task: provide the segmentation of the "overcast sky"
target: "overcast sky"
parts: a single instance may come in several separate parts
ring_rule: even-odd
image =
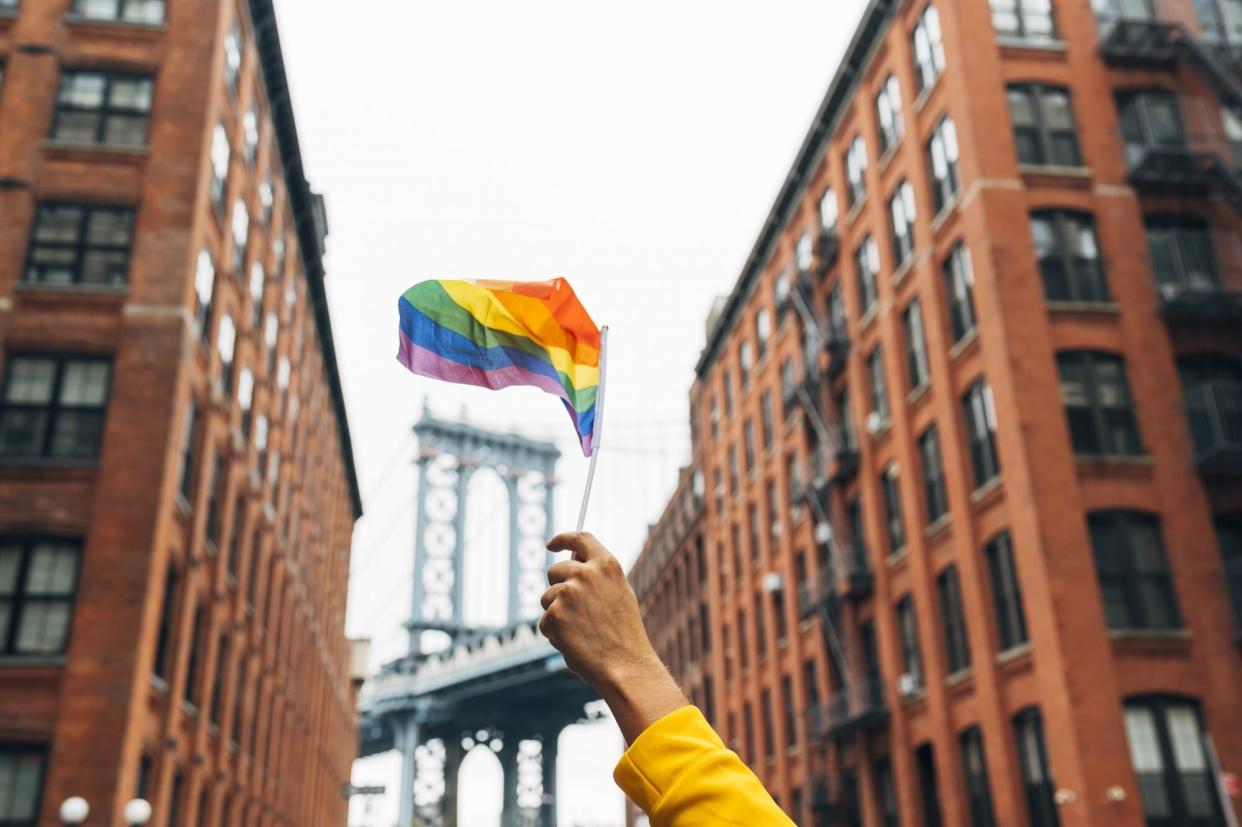
[[[864,6],[862,0],[641,0],[624,4],[562,0],[350,0],[279,0],[280,23],[307,174],[326,197],[329,217],[328,291],[366,513],[355,534],[348,633],[373,638],[375,665],[401,654],[407,640],[399,625],[410,613],[415,480],[410,429],[426,399],[437,414],[556,440],[562,448],[555,530],[572,529],[586,467],[559,401],[533,390],[489,392],[415,379],[396,363],[397,298],[411,283],[437,277],[527,279],[567,276],[597,322],[612,325],[608,406],[594,506],[588,524],[627,564],[636,556],[688,456],[687,396],[713,296],[730,292]],[[620,825],[622,804],[608,777],[622,746],[613,724],[569,729],[561,741],[561,825]],[[475,754],[463,778],[463,825],[495,825],[500,796],[494,762]],[[466,533],[477,556],[505,539],[485,517],[497,498],[484,487],[473,497]],[[396,764],[391,757],[358,762],[354,780],[396,785]],[[396,818],[391,796],[354,815],[358,825],[389,827]],[[481,600],[496,586],[480,582]]]

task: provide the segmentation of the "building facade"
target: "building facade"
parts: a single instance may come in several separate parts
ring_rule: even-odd
[[[663,522],[636,567],[634,581],[661,651],[683,680],[709,674],[711,720],[800,824],[1217,827],[1239,811],[1218,776],[1242,768],[1242,427],[1241,248],[1239,3],[1223,0],[1151,4],[1143,0],[872,0],[733,292],[712,322],[691,395],[695,463],[705,481],[700,530],[706,575],[693,581],[706,601],[710,641],[684,655],[671,619],[694,617],[700,599],[670,586],[669,572],[698,571],[694,542],[672,540]]]
[[[361,510],[323,286],[325,211],[304,176],[271,0],[0,0],[0,606],[0,824],[51,827],[61,800],[78,795],[89,801],[92,823],[119,824],[127,800],[148,798],[156,825],[343,825],[356,742],[350,646],[343,633],[351,529]]]

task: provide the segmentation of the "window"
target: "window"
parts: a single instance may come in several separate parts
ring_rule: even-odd
[[[861,502],[857,497],[846,504],[846,513],[849,529],[848,543],[852,558],[850,564],[852,569],[856,571],[868,571],[868,557],[865,539]]]
[[[60,655],[66,650],[76,586],[80,554],[79,544],[62,540],[36,539],[0,539],[0,655]]]
[[[1050,165],[1070,167],[1080,166],[1082,162],[1069,94],[1064,88],[1035,84],[1009,85],[1007,92],[1019,163],[1026,165]]]
[[[962,401],[967,436],[970,447],[974,484],[977,489],[999,476],[1001,470],[995,442],[996,424],[995,406],[990,385],[983,379],[979,379],[970,386]]]
[[[955,344],[961,341],[976,329],[976,317],[973,296],[974,276],[969,252],[963,243],[958,243],[953,249],[943,265],[951,333]]]
[[[1183,292],[1215,292],[1220,286],[1219,271],[1213,246],[1213,236],[1206,222],[1191,217],[1164,216],[1147,219],[1146,231],[1153,271],[1162,295],[1172,298]]]
[[[223,393],[227,396],[231,394],[236,340],[236,328],[230,316],[226,314],[221,317],[217,332],[217,349],[219,353],[221,362],[221,381]]]
[[[200,605],[195,609],[184,691],[184,700],[193,705],[197,705],[198,694],[199,671],[201,663],[201,650],[203,643],[204,626],[207,622],[205,609]]]
[[[45,758],[45,751],[39,747],[0,743],[0,824],[15,827],[34,827],[39,817],[40,797],[42,793]]]
[[[216,668],[209,702],[207,719],[211,724],[219,726],[220,722],[221,702],[226,674],[229,664],[229,640],[227,636],[221,634],[218,644],[216,660]]]
[[[274,188],[269,176],[269,179],[260,184],[259,193],[261,208],[261,220],[264,225],[270,224],[274,203]]]
[[[1153,152],[1181,151],[1185,146],[1186,140],[1176,96],[1167,92],[1146,90],[1124,92],[1116,96],[1127,163],[1133,169],[1143,164]]]
[[[153,90],[153,79],[145,76],[89,71],[65,71],[61,77],[51,135],[52,139],[69,143],[131,148],[140,148],[146,145]]]
[[[212,552],[218,548],[220,543],[223,519],[224,500],[227,470],[223,456],[217,454],[212,468],[211,485],[207,506],[208,510],[206,522],[206,539]]]
[[[920,649],[918,641],[917,622],[914,612],[913,598],[907,595],[898,602],[897,609],[901,648],[902,666],[904,674],[911,676],[916,687],[922,687],[923,683]]]
[[[1092,216],[1064,211],[1042,211],[1031,214],[1031,227],[1036,255],[1041,273],[1046,299],[1051,302],[1084,302],[1097,303],[1110,301],[1110,295],[1100,259]]]
[[[883,83],[875,101],[875,105],[880,143],[879,151],[883,156],[900,141],[904,133],[900,85],[896,77],[890,74]]]
[[[234,204],[231,224],[233,244],[233,260],[234,272],[240,277],[244,270],[244,264],[246,256],[249,237],[249,215],[245,204],[241,199],[237,199]]]
[[[929,167],[931,173],[934,211],[938,213],[953,201],[959,188],[959,177],[957,165],[959,156],[959,149],[955,124],[951,118],[944,115],[936,126],[927,145],[927,152]]]
[[[742,342],[739,348],[739,359],[742,387],[745,388],[748,383],[750,376],[750,372],[754,364],[754,353],[751,341],[747,340]]]
[[[178,491],[181,497],[188,503],[192,494],[195,465],[195,442],[198,413],[197,405],[192,398],[189,402],[182,430],[180,450],[181,458],[181,473]]]
[[[1028,638],[1020,587],[1009,533],[1000,533],[985,546],[984,552],[988,568],[1000,648],[1004,651],[1026,643]]]
[[[1030,827],[1058,827],[1060,822],[1054,797],[1055,787],[1049,770],[1040,711],[1036,708],[1030,708],[1019,713],[1014,719],[1014,726],[1019,759],[1024,786]]]
[[[227,196],[231,154],[231,147],[227,132],[223,125],[218,124],[214,127],[210,154],[212,173],[210,192],[213,205],[218,212],[223,212],[225,201]]]
[[[993,24],[998,36],[1004,38],[1048,42],[1056,39],[1057,34],[1054,22],[1051,0],[991,0],[991,7]]]
[[[926,743],[917,748],[915,755],[919,781],[919,789],[924,818],[924,827],[942,827],[943,822],[939,797],[937,777],[932,744]]]
[[[1237,0],[1200,0],[1194,4],[1203,39],[1217,45],[1227,46],[1236,44],[1242,35],[1242,7]]]
[[[798,736],[796,720],[797,709],[795,703],[792,680],[791,675],[783,675],[782,680],[782,699],[784,716],[785,740],[785,746],[790,750],[797,745]]]
[[[886,528],[890,554],[895,554],[905,548],[905,535],[899,488],[898,469],[895,463],[888,466],[882,473],[880,477],[880,482],[885,510]]]
[[[205,343],[209,339],[213,293],[214,293],[215,269],[209,252],[205,249],[200,252],[196,262],[195,281],[195,295],[196,299],[195,318],[201,337]]]
[[[756,312],[755,321],[756,337],[758,345],[758,357],[761,361],[766,354],[772,330],[771,319],[768,309],[764,308]]]
[[[985,757],[985,751],[981,732],[978,726],[974,726],[961,733],[960,742],[969,809],[972,827],[995,827],[996,823],[992,804]]]
[[[742,669],[747,669],[749,658],[747,635],[746,616],[744,609],[739,609],[737,615],[737,636],[739,664]]]
[[[250,368],[245,367],[239,372],[237,387],[237,395],[238,405],[241,411],[240,429],[244,438],[249,439],[250,431],[254,386],[254,377]]]
[[[950,565],[937,577],[937,585],[945,637],[947,665],[950,674],[969,668],[971,664],[968,635],[965,623],[959,575],[955,565]]]
[[[846,152],[847,206],[851,208],[862,201],[866,194],[865,174],[868,164],[865,140],[861,135],[856,135]]]
[[[184,804],[184,798],[185,794],[184,785],[184,778],[178,770],[174,775],[171,787],[170,799],[167,824],[172,825],[181,823],[180,818],[180,812]]]
[[[256,261],[252,264],[250,282],[250,294],[252,305],[252,325],[256,330],[259,326],[263,311],[264,289],[266,281],[266,274],[261,262]]]
[[[916,217],[916,208],[914,190],[909,181],[903,180],[897,187],[889,201],[890,219],[894,257],[894,261],[900,266],[907,262],[915,250],[914,222]]]
[[[722,375],[722,384],[724,391],[724,408],[726,415],[731,414],[734,406],[734,393],[732,372],[726,369]]]
[[[774,423],[771,390],[765,390],[761,397],[761,419],[764,447],[767,448],[772,445],[774,438]]]
[[[739,484],[739,477],[737,447],[735,443],[729,447],[728,459],[730,491],[736,496],[740,493]]]
[[[878,298],[878,278],[880,270],[880,261],[878,247],[873,236],[868,235],[859,246],[855,254],[858,278],[861,313],[864,317],[875,308]]]
[[[226,86],[230,94],[235,95],[237,91],[242,58],[240,29],[236,20],[234,20],[230,29],[224,40],[225,62],[225,76]]]
[[[838,222],[838,207],[837,196],[832,188],[826,189],[821,197],[819,205],[819,212],[821,227],[826,230],[835,230]]]
[[[253,165],[258,150],[260,124],[257,110],[253,106],[243,115],[242,126],[243,124],[244,146],[243,157],[247,164]]]
[[[0,14],[6,14],[11,15],[15,13],[18,8],[19,0],[0,0]],[[0,65],[0,70],[2,70],[4,66]]]
[[[165,11],[165,0],[74,0],[71,9],[71,15],[94,20],[107,20],[143,24],[159,24],[163,22]]]
[[[936,522],[948,512],[947,493],[941,454],[936,426],[932,425],[919,437],[918,444],[922,467],[927,520],[929,524]]]
[[[743,707],[744,748],[746,757],[748,761],[754,762],[757,757],[754,748],[754,724],[752,707],[750,701],[745,701]]]
[[[175,567],[169,566],[166,574],[153,668],[153,674],[167,683],[171,677],[169,670],[169,651],[174,628],[179,579],[178,573]]]
[[[1189,428],[1197,458],[1201,462],[1211,462],[1217,455],[1229,456],[1242,440],[1242,365],[1235,357],[1208,354],[1179,359],[1178,367]]]
[[[765,687],[761,693],[761,707],[763,719],[763,738],[765,759],[770,762],[775,759],[774,719],[772,706],[771,691]]]
[[[765,658],[767,651],[766,620],[766,609],[762,593],[758,593],[754,596],[753,609],[754,610],[756,651],[759,658]]]
[[[799,236],[795,249],[795,265],[799,275],[809,272],[814,262],[814,243],[809,232],[804,232]],[[787,274],[782,272],[777,281],[777,294],[779,299],[783,292],[787,296],[789,289],[789,282]]]
[[[848,340],[848,324],[840,280],[832,286],[827,298],[829,330],[830,337],[838,342],[844,342]],[[878,263],[875,269],[878,273]],[[868,267],[872,266],[868,262]]]
[[[945,54],[938,12],[935,6],[929,4],[920,16],[913,31],[913,38],[916,84],[916,92],[921,94],[935,85],[945,68]]]
[[[1121,630],[1138,629],[1177,629],[1181,624],[1158,518],[1152,515],[1125,511],[1101,511],[1088,515],[1088,525],[1109,629]]]
[[[912,391],[926,386],[930,380],[930,374],[924,325],[920,302],[917,298],[912,301],[903,314],[903,325],[905,330],[909,384]]]
[[[1190,701],[1174,698],[1145,697],[1129,699],[1125,704],[1125,725],[1131,759],[1138,780],[1139,790],[1148,827],[1216,827],[1222,823],[1215,780],[1206,752],[1198,705]]]
[[[882,424],[890,418],[890,412],[881,345],[877,345],[868,356],[868,369],[869,373],[872,408],[872,412]]]
[[[879,811],[882,821],[882,827],[900,827],[900,818],[891,763],[887,758],[878,762],[875,767],[876,786],[879,803]]]
[[[1238,628],[1242,630],[1242,515],[1218,516],[1215,521],[1216,534],[1224,565],[1226,587],[1230,596],[1237,620]]]
[[[25,277],[27,282],[62,285],[75,284],[118,286],[126,283],[133,235],[134,213],[130,208],[59,204],[39,205],[35,219]]]
[[[1069,351],[1058,354],[1057,359],[1062,395],[1066,410],[1074,453],[1081,455],[1136,455],[1143,454],[1122,358],[1110,354],[1088,351]]]
[[[746,468],[749,470],[755,468],[756,462],[756,455],[753,423],[749,418],[744,422],[743,429],[744,455]]]
[[[104,414],[109,385],[111,362],[102,358],[58,355],[16,355],[10,357],[0,407],[0,457],[12,459],[51,458],[56,459],[89,460],[97,458],[103,431]]]

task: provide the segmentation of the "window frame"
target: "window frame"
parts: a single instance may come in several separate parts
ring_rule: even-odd
[[[1175,631],[1185,627],[1165,541],[1162,522],[1156,514],[1126,509],[1104,509],[1087,513],[1087,526],[1107,628],[1113,631],[1131,631],[1140,630]],[[1136,539],[1143,530],[1150,531],[1158,569],[1146,572],[1140,571],[1135,559]],[[1109,550],[1101,546],[1104,531],[1119,532],[1125,545],[1111,551],[1117,565],[1109,566],[1104,556]],[[1107,594],[1112,587],[1120,589],[1121,606],[1127,615],[1123,624],[1113,625],[1123,619],[1109,617]],[[1154,609],[1144,598],[1158,595],[1166,604],[1161,607],[1168,615],[1168,625],[1158,624],[1152,617]]]
[[[974,490],[978,490],[1000,478],[1002,473],[1002,467],[996,442],[998,423],[990,383],[982,375],[969,385],[962,397],[963,416],[966,436],[971,455],[972,479]],[[982,431],[977,430],[982,425]]]
[[[995,0],[990,4],[991,20],[998,40],[1006,40],[1040,44],[1057,43],[1060,39],[1055,12],[1051,2],[1047,0],[1048,8],[1046,14],[1048,25],[1048,32],[1030,33],[1027,16],[1033,14],[1025,8],[1032,0],[1010,0],[1013,6],[1012,13],[1017,24],[1016,30],[1003,30],[997,26]],[[1043,15],[1042,10],[1037,10],[1033,13]]]
[[[986,757],[986,749],[980,726],[976,724],[964,729],[959,736],[959,744],[962,760],[962,769],[971,827],[996,827],[995,810],[991,794]]]
[[[1104,351],[1086,350],[1063,350],[1056,353],[1059,382],[1073,451],[1078,456],[1142,456],[1145,452],[1138,425],[1136,412],[1124,357]],[[1080,371],[1084,381],[1085,405],[1070,405],[1065,396],[1065,371],[1074,369]],[[1118,370],[1121,382],[1111,389],[1105,388],[1099,375],[1101,365],[1106,364]],[[1111,395],[1120,398],[1126,404],[1105,406],[1102,401]],[[1084,424],[1084,418],[1090,422],[1089,432],[1075,426]]]
[[[135,238],[137,210],[131,205],[65,201],[46,201],[37,204],[29,235],[25,266],[21,275],[22,283],[44,287],[63,288],[86,286],[92,288],[127,288]],[[71,270],[71,280],[66,282],[32,278],[32,270],[40,266],[35,263],[35,250],[40,249],[73,250],[74,262],[67,269]],[[79,209],[75,239],[72,243],[39,241],[37,237],[43,217],[55,210]],[[124,273],[119,281],[89,282],[83,280],[85,258],[89,253],[123,253],[125,260]],[[128,221],[128,239],[124,245],[93,244],[87,239],[91,217],[99,214],[110,214],[115,218],[122,218]]]
[[[892,242],[892,250],[897,268],[902,268],[912,259],[917,249],[917,238],[915,230],[915,222],[917,218],[917,208],[914,190],[908,179],[902,179],[895,188],[888,201],[889,225]]]
[[[871,413],[879,415],[881,423],[886,423],[891,420],[892,412],[889,396],[889,391],[883,357],[883,349],[882,344],[877,343],[867,356],[868,387],[871,405]]]
[[[867,234],[856,249],[854,256],[858,282],[860,317],[865,317],[878,306],[879,296],[879,279],[881,268],[878,245],[872,234]]]
[[[972,665],[969,636],[965,618],[961,589],[960,577],[956,564],[951,564],[943,569],[936,579],[937,591],[940,607],[947,670],[950,675],[970,669]]]
[[[1023,82],[1006,85],[1006,95],[1019,165],[1025,166],[1078,168],[1084,166],[1077,130],[1077,119],[1073,111],[1072,94],[1068,88],[1049,83]],[[1059,95],[1065,97],[1065,107],[1070,119],[1069,129],[1051,127],[1047,99]],[[1013,96],[1023,94],[1035,120],[1033,124],[1020,126],[1014,116]],[[1023,158],[1021,135],[1027,135],[1033,138],[1031,145],[1038,150],[1038,158]],[[1065,159],[1059,157],[1057,137],[1072,139],[1072,156]]]
[[[1166,803],[1170,811],[1168,817],[1155,816],[1148,813],[1139,771],[1134,765],[1134,753],[1127,721],[1126,734],[1132,769],[1138,782],[1139,800],[1144,813],[1147,827],[1218,827],[1224,823],[1214,767],[1206,746],[1207,731],[1201,705],[1196,699],[1174,695],[1146,694],[1124,698],[1123,713],[1127,718],[1131,711],[1142,711],[1150,715],[1161,763],[1159,772]],[[1210,812],[1201,816],[1192,816],[1187,811],[1185,786],[1188,773],[1179,766],[1178,750],[1171,728],[1169,714],[1174,709],[1187,710],[1193,715],[1198,737],[1196,741],[1203,764],[1202,774],[1207,777],[1201,780],[1208,788],[1206,799]]]
[[[1041,712],[1037,705],[1021,710],[1013,716],[1014,739],[1018,754],[1019,773],[1022,782],[1029,827],[1059,827],[1060,823],[1055,797],[1055,782],[1049,762]],[[1040,763],[1037,767],[1031,764],[1032,758]],[[1029,749],[1034,747],[1036,754],[1031,756]],[[1034,743],[1027,743],[1030,738],[1035,738]],[[1040,777],[1035,777],[1036,771]]]
[[[149,147],[151,120],[155,95],[155,76],[141,72],[65,67],[60,73],[56,96],[53,102],[53,114],[50,132],[50,141],[71,144],[84,144],[92,147],[117,148],[124,150],[144,150]],[[62,103],[61,97],[64,93],[67,78],[92,75],[101,77],[104,82],[100,106],[92,107]],[[144,81],[148,84],[151,103],[146,110],[113,106],[110,101],[113,85],[122,80]],[[142,118],[145,122],[143,142],[139,144],[118,144],[108,142],[106,137],[109,118],[113,117]],[[93,114],[97,117],[93,140],[86,142],[60,137],[58,134],[64,114]]]
[[[1240,639],[1242,639],[1242,512],[1215,513],[1213,520],[1213,528],[1225,575],[1226,589],[1234,611],[1235,619]]]
[[[918,450],[924,487],[925,504],[928,525],[933,525],[946,516],[949,512],[946,481],[937,425],[933,421],[918,438]]]
[[[1056,207],[1031,211],[1029,219],[1031,236],[1045,299],[1047,303],[1109,304],[1113,302],[1103,255],[1100,248],[1094,215],[1090,212]],[[1048,224],[1054,247],[1042,256],[1037,241],[1037,223]],[[1054,264],[1060,267],[1067,295],[1053,295],[1053,283],[1050,278],[1049,267]],[[1094,257],[1075,254],[1075,239],[1081,239],[1083,231],[1089,231],[1091,244],[1095,252]]]
[[[926,326],[922,311],[920,299],[916,296],[908,304],[902,314],[902,323],[906,342],[909,392],[913,393],[929,386],[931,381],[929,356],[926,339]]]
[[[1195,214],[1163,214],[1144,215],[1144,227],[1152,273],[1156,287],[1162,295],[1192,292],[1216,292],[1221,286],[1221,271],[1211,222]],[[1199,271],[1190,263],[1198,252]]]
[[[851,141],[845,155],[845,160],[847,209],[851,210],[866,199],[867,192],[866,175],[869,166],[865,138],[861,133],[857,133]]]
[[[988,572],[999,647],[1002,653],[1029,643],[1029,633],[1026,622],[1025,613],[1012,538],[1007,529],[993,536],[984,546],[983,550]]]
[[[14,592],[2,595],[3,602],[7,604],[8,615],[6,635],[0,639],[0,661],[11,658],[43,657],[58,658],[66,656],[71,642],[83,561],[83,542],[79,539],[59,535],[15,534],[0,536],[0,545],[15,546],[19,549],[18,567],[15,573]],[[30,603],[51,603],[64,604],[68,612],[64,638],[57,651],[24,651],[17,648],[22,618],[27,607]],[[31,562],[35,550],[42,544],[54,545],[58,550],[71,551],[75,557],[73,579],[68,592],[53,594],[41,594],[32,596],[28,593]]]
[[[12,454],[0,453],[0,464],[58,462],[93,464],[99,461],[107,425],[114,374],[114,360],[111,356],[85,353],[58,351],[21,351],[5,353],[3,376],[0,380],[0,424],[10,410],[38,410],[46,412],[42,444],[35,454]],[[91,456],[56,456],[51,451],[59,418],[64,412],[97,413],[100,417],[98,441]],[[55,361],[55,367],[48,403],[9,403],[8,396],[15,362],[24,359]],[[64,405],[60,401],[66,367],[70,363],[106,364],[107,372],[103,398],[99,405]]]
[[[960,148],[955,123],[948,113],[944,113],[938,120],[927,140],[925,152],[933,200],[933,211],[936,216],[955,205],[961,185],[960,171],[958,166],[960,159]],[[943,163],[943,175],[937,172],[937,167]]]
[[[943,29],[940,22],[938,8],[932,3],[928,3],[920,14],[911,32],[911,52],[916,82],[916,95],[920,97],[936,86],[946,67],[946,52],[943,40]],[[920,37],[925,41],[921,44]]]
[[[874,104],[879,140],[879,151],[882,158],[899,145],[905,134],[905,126],[902,105],[900,82],[893,73],[889,73],[879,87],[874,99]]]
[[[912,675],[919,690],[926,686],[922,661],[921,648],[918,636],[918,623],[914,605],[914,599],[912,593],[905,593],[896,604],[899,638],[899,645],[903,674]]]
[[[33,817],[28,820],[24,818],[20,820],[6,820],[2,823],[7,827],[34,827],[41,822],[42,802],[46,789],[49,758],[49,749],[47,745],[41,743],[16,740],[0,742],[0,755],[29,756],[36,756],[38,761],[38,782],[36,786],[33,804]]]
[[[946,302],[951,333],[954,347],[977,331],[978,319],[974,304],[973,290],[975,278],[970,253],[964,242],[958,241],[945,259],[942,268],[945,286]]]
[[[907,542],[899,481],[900,474],[896,462],[890,462],[880,473],[880,484],[885,517],[886,538],[888,542],[890,558],[906,549]]]

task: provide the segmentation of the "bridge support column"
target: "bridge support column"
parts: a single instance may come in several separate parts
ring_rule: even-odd
[[[503,803],[501,817],[501,827],[519,827],[519,813],[517,797],[518,789],[518,762],[520,739],[514,735],[506,735],[499,755],[503,776]]]
[[[541,778],[543,795],[540,812],[540,827],[557,827],[557,807],[556,788],[557,754],[560,729],[556,728],[545,732],[542,737],[541,746]]]
[[[412,715],[407,718],[394,724],[395,743],[402,756],[402,764],[399,791],[399,810],[397,827],[414,827],[415,798],[414,793],[416,770],[416,752],[421,735],[419,721]]]
[[[457,827],[458,821],[458,782],[460,767],[465,754],[460,737],[454,738],[450,735],[445,737],[444,788],[442,803],[442,827]]]

